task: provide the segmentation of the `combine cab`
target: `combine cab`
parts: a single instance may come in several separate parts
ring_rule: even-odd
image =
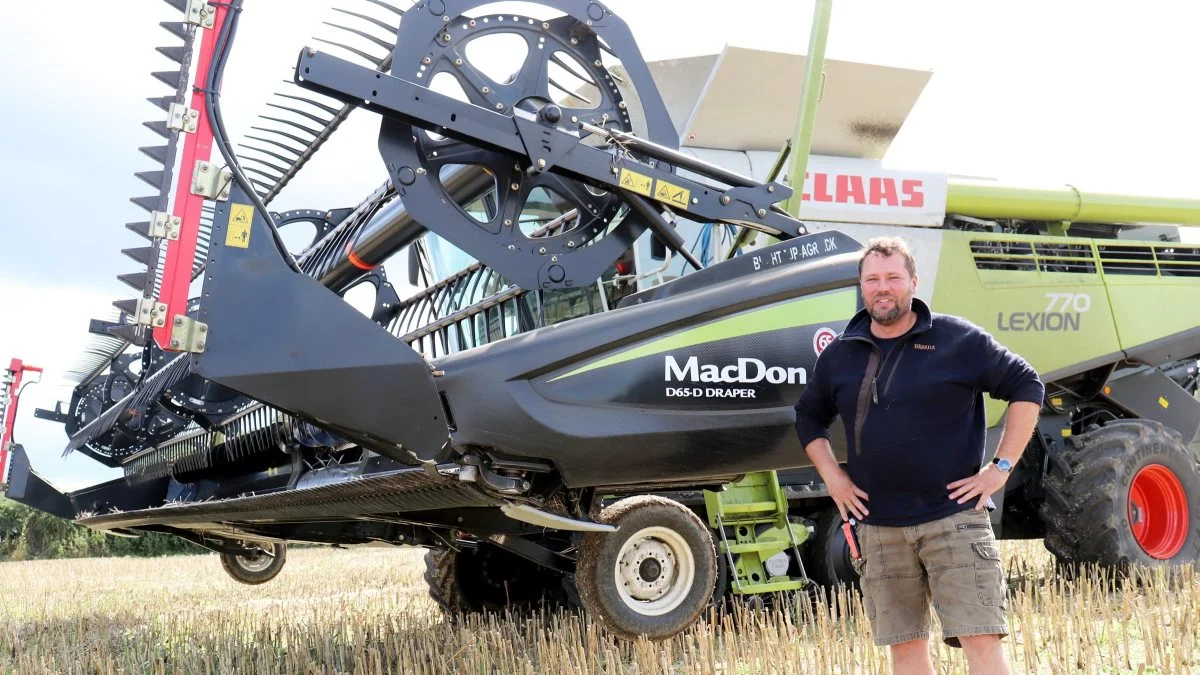
[[[165,120],[148,123],[168,144],[142,150],[162,165],[141,175],[158,193],[133,200],[150,215],[131,226],[148,244],[125,252],[144,268],[121,278],[136,290],[115,322],[93,321],[96,342],[74,373],[79,384],[67,409],[38,413],[66,425],[67,449],[124,471],[124,478],[64,495],[34,472],[22,453],[7,495],[90,527],[128,534],[167,532],[220,552],[227,572],[244,583],[266,582],[283,567],[288,542],[425,546],[431,595],[449,611],[544,605],[580,606],[620,636],[668,637],[687,627],[714,599],[855,582],[837,514],[795,435],[793,407],[820,353],[859,308],[857,251],[876,234],[903,234],[918,252],[922,295],[936,310],[964,315],[1031,360],[1048,385],[1042,421],[991,517],[1001,537],[1041,537],[1063,562],[1190,563],[1200,552],[1200,475],[1192,446],[1200,429],[1196,360],[1200,352],[1200,247],[1179,243],[1179,226],[1200,224],[1200,205],[1058,190],[1023,191],[883,168],[879,162],[929,74],[829,61],[822,115],[794,150],[790,171],[806,178],[794,193],[777,147],[792,131],[801,81],[819,71],[799,57],[732,49],[717,58],[647,65],[623,22],[600,3],[544,0],[537,15],[499,14],[462,0],[423,1],[406,10],[373,0],[334,26],[351,42],[299,52],[292,84],[235,153],[216,97],[242,4],[179,3],[183,20],[162,24],[183,43],[163,49],[182,69],[158,75],[175,93],[155,100]],[[268,206],[354,111],[379,118],[378,155],[388,179],[356,206],[275,212]],[[738,100],[755,72],[796,73],[752,119]],[[998,441],[1003,407],[989,400],[989,452]],[[502,60],[488,43],[506,42],[524,56]],[[297,247],[284,239],[300,225],[313,234]],[[1144,238],[1147,223],[1163,224],[1162,238]]]

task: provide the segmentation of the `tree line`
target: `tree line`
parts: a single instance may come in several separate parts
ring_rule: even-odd
[[[130,556],[148,557],[177,554],[205,553],[207,550],[180,538],[164,534],[152,533],[133,538],[111,535],[84,527],[0,496],[0,560],[25,560],[63,558]]]

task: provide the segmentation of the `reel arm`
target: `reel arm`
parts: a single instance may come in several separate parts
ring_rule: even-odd
[[[515,160],[528,177],[546,173],[616,194],[633,193],[659,202],[699,222],[723,222],[744,226],[781,239],[807,234],[807,229],[775,204],[790,197],[793,189],[777,183],[761,184],[661,145],[564,117],[553,104],[534,112],[514,107],[505,114],[458,100],[407,80],[379,72],[306,47],[300,54],[295,73],[297,85],[384,116]],[[529,251],[507,246],[511,255],[486,253],[469,244],[464,248],[521,285],[530,288]],[[385,160],[403,198],[406,187],[436,179],[420,169],[397,163],[381,141]],[[556,256],[559,267],[586,248],[539,246],[541,256]],[[670,172],[674,165],[684,166],[702,178],[730,185],[724,189]],[[584,139],[604,132],[603,147],[584,144]],[[660,218],[647,220],[647,226],[665,226]],[[645,162],[631,154],[636,144],[636,151],[652,159]],[[567,273],[573,284],[592,282]],[[435,230],[438,224],[430,220],[425,224]],[[534,283],[549,287],[540,276]]]

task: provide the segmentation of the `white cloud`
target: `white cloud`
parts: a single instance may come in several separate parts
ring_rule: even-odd
[[[9,358],[19,358],[29,365],[43,367],[41,382],[23,389],[14,435],[16,440],[24,446],[35,469],[51,480],[67,485],[92,483],[119,475],[78,454],[62,459],[61,454],[68,440],[62,425],[33,417],[35,408],[53,409],[56,401],[69,402],[73,385],[62,378],[92,337],[87,331],[91,318],[103,318],[111,313],[112,296],[85,288],[55,287],[31,284],[0,278],[0,352],[6,365]]]

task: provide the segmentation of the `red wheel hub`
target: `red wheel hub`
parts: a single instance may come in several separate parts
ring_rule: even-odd
[[[1133,479],[1129,494],[1128,506],[1130,526],[1135,539],[1144,551],[1153,558],[1163,560],[1170,559],[1181,550],[1187,538],[1190,520],[1187,498],[1181,483],[1172,470],[1160,464],[1151,464],[1140,469]]]

